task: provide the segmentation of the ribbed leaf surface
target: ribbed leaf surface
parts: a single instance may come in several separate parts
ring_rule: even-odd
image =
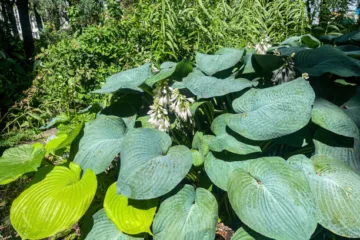
[[[186,176],[192,165],[192,155],[190,150],[186,147],[181,145],[171,147],[171,138],[166,134],[158,130],[152,129],[143,129],[135,129],[128,133],[123,143],[121,155],[121,167],[119,177],[117,183],[117,192],[129,198],[136,199],[149,199],[158,197],[164,195],[174,188]]]
[[[254,140],[268,140],[290,134],[304,127],[310,120],[312,105],[315,98],[315,94],[308,82],[301,78],[299,78],[291,82],[264,89],[251,89],[241,96],[233,101],[232,105],[237,114],[226,118],[227,125],[234,131],[247,138]]]
[[[15,180],[24,174],[29,172],[36,171],[40,165],[45,154],[45,151],[41,143],[36,143],[32,145],[22,145],[17,147],[11,148],[6,150],[0,158],[0,185],[7,184]]]
[[[160,206],[160,208],[155,217],[153,225],[153,229],[154,239],[158,240],[179,239],[191,239],[212,240],[215,238],[216,224],[218,217],[218,206],[215,198],[208,190],[201,188],[194,189],[191,185],[185,185],[182,189],[173,196],[166,199]]]
[[[116,194],[116,182],[109,187],[107,191],[104,202],[104,207],[106,214],[115,224],[120,231],[125,233],[134,235],[147,232],[151,234],[150,227],[157,208],[157,199],[145,200],[132,200],[120,194]]]
[[[85,239],[88,240],[141,240],[145,238],[141,237],[136,237],[130,236],[121,232],[109,218],[107,217],[104,209],[102,209],[93,215],[94,223],[94,224],[91,230],[88,234]]]
[[[242,221],[251,228],[265,236],[272,238],[281,240],[296,239],[309,239],[315,230],[317,225],[315,211],[315,206],[307,180],[304,174],[294,169],[290,166],[282,159],[277,157],[250,160],[246,170],[242,169],[237,169],[232,173],[227,186],[229,199],[232,206],[236,213]]]
[[[10,218],[12,225],[22,238],[31,239],[40,239],[52,236],[59,232],[64,230],[70,227],[80,219],[89,207],[94,197],[97,187],[97,181],[96,176],[91,170],[87,170],[81,178],[81,168],[74,163],[70,163],[70,168],[61,166],[57,166],[47,175],[45,179],[33,185],[20,194],[20,196],[13,201],[10,213]]]
[[[359,130],[354,122],[342,109],[337,106],[326,100],[321,98],[317,98],[314,104],[314,107],[312,111],[312,121],[316,124],[327,130],[340,135],[348,137],[359,138]]]
[[[78,163],[84,170],[88,169],[92,169],[96,174],[98,174],[106,170],[116,155],[120,152],[123,139],[126,133],[126,126],[123,120],[119,117],[113,116],[100,115],[93,121],[85,124],[84,135],[81,139],[79,145],[79,150],[75,156],[74,162]]]

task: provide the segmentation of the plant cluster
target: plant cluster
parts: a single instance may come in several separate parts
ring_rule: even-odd
[[[360,238],[360,171],[359,96],[358,80],[360,69],[357,52],[359,41],[355,31],[336,39],[340,46],[321,45],[319,40],[310,35],[294,36],[268,49],[266,54],[256,54],[254,49],[221,48],[213,54],[196,53],[195,61],[163,62],[158,69],[149,63],[111,75],[101,87],[91,94],[108,96],[108,105],[94,104],[78,112],[72,121],[65,115],[59,115],[43,128],[58,126],[58,132],[43,146],[39,143],[20,146],[6,150],[0,160],[0,184],[4,185],[14,181],[24,174],[36,172],[27,188],[13,201],[10,212],[11,223],[22,238],[37,239],[45,238],[67,230],[80,221],[81,235],[87,239],[174,239],[214,239],[219,221],[236,230],[231,239],[258,239],[264,236],[275,239],[308,239],[326,229],[339,236]],[[86,219],[93,214],[93,225],[88,233],[84,224],[80,219]]]

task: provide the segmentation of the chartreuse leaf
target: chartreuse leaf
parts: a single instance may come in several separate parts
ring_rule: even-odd
[[[145,82],[145,80],[151,76],[150,64],[147,63],[139,67],[121,72],[111,76],[107,78],[105,84],[101,87],[103,88],[93,91],[93,93],[113,93],[121,89],[130,89],[139,91],[143,92],[142,91],[139,87],[141,84]]]
[[[311,76],[320,76],[326,73],[331,73],[343,77],[360,76],[360,66],[355,60],[350,57],[346,56],[344,52],[329,45],[326,45],[316,49],[306,50],[296,53],[294,59],[295,67],[299,72],[303,73],[307,73]]]
[[[113,183],[109,188],[106,193],[104,203],[104,207],[106,214],[115,224],[120,231],[125,233],[134,235],[146,232],[152,234],[150,228],[152,222],[155,214],[158,202],[158,199],[144,200],[133,200],[126,197],[120,194],[116,194],[116,183]]]
[[[79,145],[79,150],[75,156],[74,162],[78,163],[84,170],[88,169],[92,169],[96,174],[98,174],[106,170],[109,165],[116,155],[120,152],[123,139],[126,133],[126,126],[123,120],[119,117],[113,116],[99,115],[96,119],[91,122],[85,124],[84,135],[81,139]]]
[[[23,145],[5,150],[3,154],[0,158],[0,185],[7,184],[15,180],[24,174],[29,172],[36,171],[40,165],[45,154],[45,151],[41,143],[36,143],[31,145]]]
[[[226,117],[227,124],[232,130],[245,137],[254,140],[268,140],[293,133],[304,127],[310,120],[312,105],[315,98],[315,94],[308,82],[301,78],[296,79],[296,80],[273,87],[262,89],[251,89],[241,96],[233,101],[232,105],[234,109],[238,114]]]
[[[57,233],[70,227],[80,219],[89,207],[94,197],[97,187],[97,182],[96,175],[91,170],[87,170],[81,178],[81,168],[76,164],[71,162],[69,168],[61,166],[57,166],[41,181],[33,185],[20,194],[20,196],[13,201],[10,213],[10,218],[12,225],[22,238],[29,239],[40,239],[52,236]]]
[[[104,209],[101,209],[93,215],[94,223],[94,224],[91,230],[85,239],[88,240],[141,240],[145,238],[141,237],[133,237],[121,232],[109,218],[107,217]]]
[[[232,172],[237,169],[240,168],[245,168],[248,163],[248,161],[236,161],[230,162],[219,159],[218,159],[211,153],[209,153],[206,157],[204,165],[206,173],[210,179],[216,186],[225,191],[227,191],[227,185]]]
[[[311,191],[306,178],[302,172],[292,168],[282,158],[276,157],[265,158],[250,160],[245,169],[240,168],[233,171],[231,175],[227,186],[229,199],[232,206],[239,218],[249,227],[265,236],[272,238],[281,240],[294,239],[309,239],[315,230],[317,225],[315,211],[316,213],[315,204],[312,198]]]
[[[224,79],[219,79],[214,77],[206,76],[202,76],[196,72],[194,72],[189,74],[186,78],[183,79],[183,82],[188,89],[195,95],[199,98],[209,98],[218,96],[222,96],[233,92],[237,92],[249,87],[257,86],[258,82],[253,82],[243,78],[234,79],[236,78],[231,77]]]
[[[360,238],[360,221],[359,217],[360,211],[360,176],[355,173],[348,165],[332,157],[324,155],[316,155],[309,159],[303,157],[302,162],[295,161],[295,165],[306,173],[311,190],[317,206],[317,214],[316,214],[318,221],[322,226],[339,235],[351,238]]]
[[[243,155],[257,152],[261,152],[261,148],[258,146],[247,144],[238,140],[227,132],[226,118],[233,115],[231,114],[223,114],[214,119],[211,125],[211,129],[216,136],[211,136],[209,135],[205,136],[209,146],[210,150],[217,152],[220,152],[224,150],[237,154],[241,154]]]
[[[53,154],[55,154],[55,152],[60,144],[67,138],[67,134],[59,134],[54,138],[50,140],[50,141],[46,143],[45,147],[46,153],[46,155],[50,153]]]
[[[117,183],[117,193],[121,194],[132,199],[149,199],[161,196],[172,190],[186,175],[189,171],[192,165],[192,155],[190,150],[186,147],[182,145],[170,147],[172,143],[170,136],[158,130],[154,129],[132,129],[127,135],[122,145],[121,160],[121,167],[119,177]]]
[[[239,228],[231,238],[231,240],[255,240],[255,238],[254,238],[242,228]]]
[[[236,65],[241,59],[244,53],[244,50],[235,49],[231,48],[223,48],[218,51],[217,54],[213,55],[204,54],[197,52],[196,55],[196,64],[201,70],[202,71],[208,75],[212,75],[220,71],[228,69]]]
[[[185,185],[174,195],[168,198],[163,202],[161,204],[159,210],[155,216],[152,229],[153,229],[154,239],[160,240],[177,239],[194,239],[211,240],[215,238],[216,226],[218,215],[218,205],[214,196],[208,190],[201,188],[194,189],[191,185]]]
[[[348,137],[359,138],[359,130],[354,122],[342,109],[326,100],[321,98],[317,98],[314,105],[312,112],[312,121],[316,124],[327,130],[340,135]]]

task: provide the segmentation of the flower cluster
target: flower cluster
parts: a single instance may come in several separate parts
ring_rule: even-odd
[[[255,49],[258,54],[266,54],[267,50],[272,46],[268,43],[270,42],[270,38],[265,34],[265,36],[261,39],[259,43],[255,45]]]
[[[171,100],[172,104],[170,106],[170,110],[176,114],[182,121],[186,122],[189,120],[190,123],[192,123],[191,116],[192,118],[192,115],[190,109],[190,103],[192,103],[195,101],[191,98],[187,98],[183,95],[181,95],[178,89],[174,89],[171,96]]]
[[[168,85],[167,81],[163,81],[158,83],[154,91],[154,103],[150,106],[150,110],[148,113],[150,116],[149,123],[154,127],[160,130],[165,132],[169,131],[170,125],[169,117],[168,116],[169,110],[177,115],[179,119],[185,122],[189,121],[191,123],[191,119],[192,115],[190,111],[190,104],[195,101],[191,98],[187,98],[180,93],[178,89],[174,89]]]

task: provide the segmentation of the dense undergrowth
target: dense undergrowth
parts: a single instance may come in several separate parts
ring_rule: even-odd
[[[303,1],[273,1],[269,2],[256,0],[252,2],[246,1],[151,1],[140,1],[140,2],[125,8],[122,15],[107,19],[99,25],[92,25],[83,29],[75,29],[75,33],[69,35],[62,31],[53,34],[45,32],[45,37],[41,42],[49,46],[42,48],[36,58],[34,76],[27,79],[33,80],[33,86],[24,94],[28,95],[21,101],[18,101],[5,115],[0,123],[2,127],[2,140],[0,144],[5,147],[15,143],[17,139],[23,139],[18,135],[19,131],[29,137],[34,135],[32,130],[44,125],[47,119],[61,113],[74,116],[76,110],[95,102],[107,103],[105,99],[88,93],[102,84],[106,77],[121,70],[138,66],[146,62],[152,62],[157,66],[164,61],[176,61],[186,58],[193,61],[195,51],[208,52],[214,52],[220,47],[236,47],[255,46],[259,41],[280,42],[289,36],[303,34],[310,30],[309,25],[303,5]]]

